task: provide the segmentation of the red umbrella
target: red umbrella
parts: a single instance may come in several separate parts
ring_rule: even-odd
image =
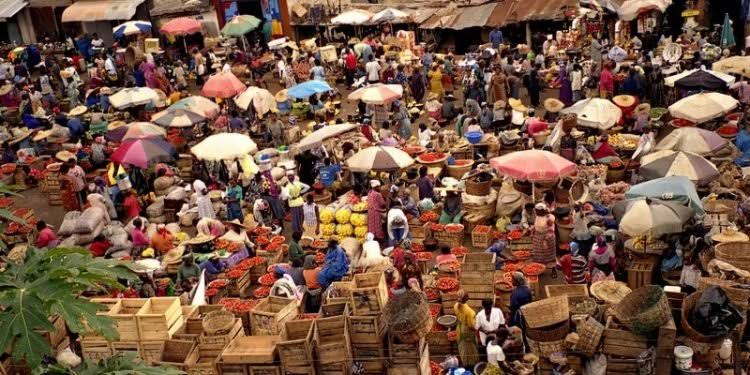
[[[181,36],[188,35],[196,33],[201,32],[202,28],[201,22],[194,19],[185,17],[181,17],[172,20],[164,24],[160,29],[161,33],[168,35]]]
[[[231,98],[241,93],[246,90],[246,86],[233,74],[230,72],[221,72],[210,76],[206,83],[204,85],[201,91],[201,95],[208,97]]]
[[[494,158],[490,160],[491,166],[503,174],[514,178],[518,180],[539,181],[551,181],[556,179],[574,174],[576,170],[577,165],[558,155],[548,151],[538,150],[527,150],[514,152],[503,156]]]
[[[146,169],[149,164],[160,162],[167,162],[172,160],[175,153],[174,147],[169,143],[163,139],[159,138],[145,138],[141,139],[129,140],[120,145],[116,151],[111,156],[111,160],[126,165],[131,165]]]

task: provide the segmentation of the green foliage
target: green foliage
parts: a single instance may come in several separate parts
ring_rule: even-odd
[[[51,348],[44,340],[41,333],[54,328],[48,320],[49,316],[58,315],[63,318],[70,330],[77,333],[93,331],[111,340],[117,340],[117,335],[112,318],[95,315],[103,306],[78,297],[86,290],[94,290],[102,287],[121,288],[118,279],[135,279],[135,275],[122,263],[114,260],[96,259],[84,248],[58,248],[45,251],[30,248],[27,252],[24,261],[20,263],[9,262],[5,271],[0,273],[0,348],[11,346],[14,359],[18,361],[24,358],[31,368],[37,367],[41,362],[44,355],[51,354]]]
[[[113,356],[102,360],[98,362],[86,361],[76,369],[71,369],[65,368],[59,365],[52,365],[38,368],[32,373],[35,375],[180,375],[186,373],[171,367],[161,366],[159,367],[151,366],[145,362],[137,359],[133,353]]]

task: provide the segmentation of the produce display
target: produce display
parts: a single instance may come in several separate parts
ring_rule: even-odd
[[[248,312],[252,310],[258,302],[257,300],[253,300],[234,298],[223,298],[218,301],[218,304],[223,306],[227,311],[234,313],[239,313]]]
[[[467,248],[463,246],[459,246],[451,249],[451,253],[457,257],[461,257],[465,255],[469,252],[468,248]]]
[[[269,296],[270,292],[270,287],[268,286],[260,286],[253,291],[253,297],[257,299],[261,299]]]
[[[422,213],[419,218],[420,222],[424,223],[431,222],[436,222],[439,220],[439,216],[436,212],[432,211],[427,211],[423,213]]]
[[[265,286],[272,286],[276,280],[276,276],[272,273],[268,273],[259,277],[258,282],[260,285]]]
[[[226,274],[226,277],[229,279],[237,279],[241,277],[247,272],[240,269],[231,269],[233,270],[229,270]]]
[[[525,275],[530,276],[537,276],[541,274],[545,271],[546,267],[545,265],[538,263],[530,263],[524,266],[523,265],[522,271]]]
[[[443,292],[446,292],[456,290],[459,286],[459,282],[457,279],[450,277],[444,277],[437,279],[436,284],[435,283],[436,288]]]
[[[433,258],[433,254],[429,252],[417,252],[415,255],[417,261],[428,261],[432,259]]]
[[[460,233],[464,231],[464,226],[461,224],[446,224],[444,227],[445,231],[449,233]]]
[[[323,224],[328,224],[332,223],[334,219],[335,211],[331,208],[327,207],[321,210],[320,211],[320,222]]]
[[[350,215],[351,217],[351,212],[350,210],[345,208],[341,208],[335,212],[335,218],[337,223],[341,224],[345,224],[349,223]]]

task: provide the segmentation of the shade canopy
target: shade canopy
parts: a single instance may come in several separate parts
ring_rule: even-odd
[[[408,21],[410,17],[408,13],[402,11],[394,8],[387,8],[372,16],[371,22],[376,23],[381,23],[388,22],[395,23],[404,22]]]
[[[62,23],[73,22],[115,21],[119,20],[123,21],[131,19],[135,14],[138,6],[146,0],[82,0],[74,2],[63,11],[61,19]]]
[[[663,13],[672,2],[672,0],[625,0],[617,9],[617,11],[619,18],[625,21],[631,21],[638,17],[639,14],[646,11],[657,10]]]
[[[704,184],[718,177],[719,173],[715,165],[701,156],[697,154],[687,152],[666,150],[662,150],[643,156],[640,161],[641,165],[639,171],[642,176],[647,179],[655,179],[660,177],[675,176],[682,176],[686,177],[695,183]]]
[[[248,110],[248,109],[252,103],[254,109],[257,114],[262,115],[268,113],[271,109],[276,108],[276,101],[274,95],[269,92],[268,90],[253,86],[251,86],[233,99],[237,106],[244,110]]]
[[[229,36],[233,36],[238,37],[248,33],[256,29],[261,24],[261,20],[251,15],[239,15],[232,18],[221,30],[222,34]]]
[[[616,105],[609,100],[598,98],[592,98],[583,100],[577,102],[570,107],[563,109],[560,113],[570,113],[575,114],[579,125],[604,130],[611,128],[618,123],[622,115],[622,110]]]
[[[728,86],[734,83],[736,79],[732,76],[719,71],[700,69],[692,69],[665,78],[665,85],[671,87],[678,87],[689,90],[726,90]]]
[[[375,146],[361,150],[345,161],[351,171],[356,172],[383,171],[396,171],[411,166],[415,161],[405,152],[395,147],[381,146]]]
[[[654,199],[642,199],[629,200],[621,201],[615,204],[612,209],[613,214],[619,223],[619,231],[630,236],[640,236],[650,234],[657,236],[682,232],[685,224],[695,215],[692,209],[676,202],[663,201]]]
[[[140,105],[145,105],[150,103],[155,105],[155,103],[159,101],[159,97],[156,91],[147,87],[137,87],[133,88],[126,88],[119,91],[109,97],[110,104],[117,109],[123,109]]]
[[[303,151],[317,147],[325,140],[357,129],[359,125],[353,124],[338,124],[334,125],[325,126],[304,137],[296,146],[299,151]]]
[[[188,35],[201,32],[202,30],[202,26],[201,22],[195,19],[186,17],[181,17],[169,21],[162,25],[160,32],[165,35],[180,36]]]
[[[709,154],[721,149],[727,145],[728,140],[722,137],[715,132],[699,128],[691,127],[679,128],[674,130],[666,136],[655,146],[655,150],[667,150],[692,152],[701,155]]]
[[[253,153],[257,151],[257,145],[247,135],[236,133],[218,133],[210,136],[191,148],[191,151],[198,159],[211,161],[232,160],[242,158],[246,155]]]
[[[210,76],[201,90],[201,94],[206,97],[223,98],[231,98],[241,93],[246,89],[246,85],[239,80],[232,72],[220,72]]]
[[[713,70],[729,74],[738,74],[742,75],[746,77],[750,77],[750,56],[732,56],[713,63],[712,68]]]
[[[354,9],[355,10],[346,11],[331,19],[331,24],[346,25],[359,25],[367,23],[372,18],[373,14],[369,12],[364,10]]]
[[[292,87],[287,90],[287,95],[292,98],[299,99],[304,99],[316,94],[328,92],[332,90],[332,89],[327,82],[318,80],[310,80]]]
[[[162,138],[155,137],[153,138],[148,138],[129,140],[120,145],[111,156],[111,160],[124,165],[130,165],[145,169],[150,165],[155,163],[172,161],[176,152],[172,145]]]
[[[672,117],[685,119],[697,123],[702,123],[726,114],[738,106],[739,102],[731,96],[719,93],[699,93],[684,98],[673,104],[668,108]]]
[[[151,121],[159,125],[166,127],[189,127],[206,120],[205,116],[197,110],[193,110],[187,109],[170,107],[153,115]]]
[[[690,207],[698,215],[703,215],[704,211],[702,202],[696,190],[695,184],[691,180],[684,176],[669,176],[655,179],[631,186],[624,196],[627,198],[641,198],[641,197],[658,199],[666,201],[673,201]]]
[[[374,84],[356,90],[349,94],[348,99],[353,100],[360,100],[366,103],[377,104],[383,104],[391,102],[402,97],[403,93],[403,86],[392,84]]]
[[[181,99],[170,106],[170,108],[179,109],[185,109],[204,114],[205,117],[212,118],[219,114],[220,108],[216,102],[204,97],[196,95],[194,95]]]
[[[518,180],[533,181],[551,181],[574,174],[576,170],[576,164],[558,155],[548,151],[540,150],[526,150],[513,152],[490,160],[490,165],[502,174]]]
[[[149,122],[135,122],[108,131],[106,135],[107,138],[114,141],[121,141],[154,137],[162,137],[166,136],[166,131],[162,128]]]
[[[145,21],[128,21],[113,28],[113,36],[120,38],[124,36],[136,35],[150,32],[152,27],[152,23]]]

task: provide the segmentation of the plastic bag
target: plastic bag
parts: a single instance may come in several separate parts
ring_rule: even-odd
[[[731,332],[737,324],[742,323],[742,317],[737,308],[732,305],[725,292],[720,287],[712,286],[703,291],[702,295],[698,299],[689,317],[691,326],[699,332],[707,336],[715,337],[724,336]]]

